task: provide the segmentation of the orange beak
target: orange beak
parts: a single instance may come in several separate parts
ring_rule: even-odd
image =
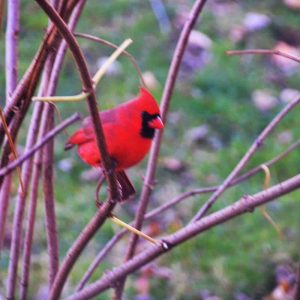
[[[154,129],[160,129],[164,128],[164,125],[160,117],[161,116],[157,116],[156,118],[148,122],[149,127],[150,127]]]

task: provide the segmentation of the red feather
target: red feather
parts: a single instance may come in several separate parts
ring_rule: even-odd
[[[100,114],[109,155],[116,165],[116,170],[120,172],[137,164],[145,157],[149,150],[154,133],[154,130],[163,128],[163,124],[159,115],[160,113],[158,105],[152,95],[145,89],[141,87],[139,96],[118,106],[113,109],[101,112]],[[101,167],[101,156],[98,150],[92,122],[89,116],[83,122],[82,127],[75,132],[68,140],[65,146],[66,151],[76,145],[78,146],[78,153],[81,159],[89,165],[96,167]]]

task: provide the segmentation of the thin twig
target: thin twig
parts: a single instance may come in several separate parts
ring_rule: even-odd
[[[145,216],[144,221],[149,220],[161,214],[168,209],[173,207],[183,201],[191,197],[196,196],[203,194],[214,192],[220,187],[218,186],[210,186],[212,187],[207,187],[195,189],[185,192],[177,196],[169,201],[154,209],[149,212]],[[127,232],[126,230],[122,230],[112,238],[98,254],[84,275],[78,286],[76,290],[77,291],[81,290],[85,285],[96,269],[101,262],[114,246]],[[288,147],[289,148],[272,159],[263,164],[269,167],[284,158],[294,150],[300,146],[300,140],[295,142],[295,143]],[[261,164],[246,173],[233,180],[230,187],[238,184],[248,179],[261,171]]]
[[[6,45],[5,57],[5,61],[6,95],[6,103],[8,104],[10,100],[10,97],[16,87],[18,78],[18,42],[19,20],[19,0],[14,0],[7,3],[7,14],[6,37],[5,45]],[[5,233],[6,221],[7,213],[9,204],[9,200],[11,188],[11,174],[6,177],[3,185],[0,189],[0,254]],[[1,115],[3,127],[6,132],[6,136],[10,139],[12,139],[7,128],[7,124],[1,109]],[[2,24],[4,12],[4,1],[0,0],[0,29],[2,28]],[[19,181],[21,172],[19,168],[18,171]],[[11,151],[14,151],[13,147]]]
[[[25,202],[30,181],[31,177],[32,165],[32,159],[28,159],[24,164],[22,170],[22,177],[24,185],[24,191],[22,191],[20,187],[18,191],[18,196],[15,208],[13,222],[12,240],[11,244],[10,253],[10,258],[8,270],[7,283],[7,291],[6,295],[7,299],[14,299],[15,297],[18,268],[18,264],[20,252],[21,243],[22,235],[23,219],[25,207]],[[31,148],[37,139],[40,118],[41,116],[40,111],[38,106],[34,112],[28,133],[28,137],[26,142],[25,151]]]
[[[1,169],[0,170],[0,177],[4,177],[5,176],[31,157],[32,157],[34,153],[46,144],[49,140],[53,139],[56,135],[75,122],[81,119],[79,113],[75,113],[70,117],[64,120],[61,124],[57,125],[54,129],[47,133],[40,141],[35,144],[16,160],[15,160],[5,167]]]
[[[11,101],[5,106],[4,111],[5,116],[7,124],[10,125],[12,120],[15,115],[16,107],[20,110],[20,106],[24,99],[23,107],[24,109],[25,104],[30,102],[30,100],[38,82],[38,80],[45,62],[48,48],[48,45],[52,45],[57,41],[56,34],[53,30],[47,33],[41,48],[39,50],[30,66],[20,82],[14,91],[13,95],[11,97]],[[4,130],[3,126],[0,126],[0,145],[2,145],[4,137]],[[28,98],[25,99],[26,95]]]
[[[2,30],[3,23],[4,9],[4,0],[0,0],[0,30]]]
[[[122,227],[126,230],[141,237],[146,240],[155,245],[159,245],[161,243],[151,237],[131,226],[131,225],[124,222],[118,218],[114,215],[111,215],[111,221],[113,222],[117,225]]]
[[[76,292],[82,290],[94,272],[101,262],[114,246],[128,231],[124,229],[120,231],[120,232],[113,236],[111,240],[105,244],[101,251],[98,254],[82,278],[78,285],[76,289]]]
[[[119,197],[119,193],[115,179],[114,172],[107,172],[111,170],[111,160],[107,152],[106,144],[102,126],[100,118],[98,111],[96,99],[92,81],[82,52],[76,40],[73,35],[64,21],[48,2],[44,0],[36,0],[36,1],[46,13],[55,25],[60,33],[66,41],[73,55],[75,62],[78,67],[83,85],[83,90],[89,93],[87,100],[89,109],[95,132],[97,144],[101,155],[102,161],[102,167],[108,174],[107,176],[108,182],[112,196],[112,201],[116,201]]]
[[[286,150],[278,155],[272,159],[268,161],[263,163],[265,165],[268,167],[269,167],[276,163],[288,155],[300,146],[300,140],[297,141],[286,149]],[[232,181],[233,184],[237,184],[247,179],[260,171],[261,167],[261,165],[258,166],[240,176]]]
[[[9,125],[14,116],[14,121],[12,125],[10,125],[12,138],[15,139],[24,118],[29,107],[31,97],[35,89],[47,56],[52,51],[57,41],[59,41],[56,29],[53,25],[52,30],[48,31],[41,47],[23,78],[14,92],[9,103],[5,108],[5,113],[6,121]],[[32,167],[31,158],[25,162],[22,171],[22,177],[23,177],[25,193],[21,193],[19,189],[19,195],[16,206],[14,215],[11,247],[7,281],[7,290],[6,295],[8,299],[14,299],[16,285],[18,264],[20,248],[22,229],[26,195],[30,180]],[[32,121],[26,144],[26,150],[30,149],[35,142],[39,126],[39,122]],[[8,162],[9,149],[7,143],[4,147],[1,163],[1,167],[5,167]],[[1,146],[4,137],[3,132],[3,125],[0,128],[0,144]],[[75,1],[69,1],[71,10]],[[0,179],[0,185],[3,180],[3,175]],[[15,111],[19,111],[17,115],[15,115]],[[38,114],[36,117],[40,117]]]
[[[92,81],[82,52],[76,40],[64,22],[59,15],[47,1],[43,0],[36,0],[36,1],[46,13],[55,25],[60,33],[66,41],[72,53],[80,74],[83,86],[83,90],[89,93],[87,100],[89,109],[95,132],[97,144],[102,160],[102,166],[105,171],[110,192],[110,196],[107,202],[104,203],[90,223],[74,243],[68,252],[58,272],[51,289],[49,299],[54,300],[58,299],[60,295],[67,277],[71,270],[74,264],[86,245],[95,233],[102,225],[120,198],[119,190],[117,184],[114,172],[112,169],[111,160],[107,152],[106,144],[100,117],[98,111],[96,99]]]
[[[55,205],[54,196],[54,172],[53,168],[54,146],[54,139],[51,139],[43,149],[43,165],[44,169],[43,176],[43,189],[44,193],[45,215],[46,230],[47,238],[47,242],[49,261],[48,275],[49,277],[49,288],[53,283],[56,275],[58,271],[59,265],[59,246],[57,230],[56,221]],[[41,128],[44,135],[53,128],[54,124],[54,107],[50,104],[46,102],[42,120]]]
[[[75,32],[74,35],[78,37],[84,38],[90,40],[103,44],[116,49],[118,46],[108,41],[92,35],[88,34]],[[122,55],[126,56],[130,60],[137,72],[142,86],[147,88],[146,84],[143,77],[142,73],[139,67],[137,62],[133,56],[128,52],[124,50],[122,53]]]
[[[43,156],[44,174],[43,186],[44,194],[46,223],[47,241],[49,260],[49,289],[52,285],[59,268],[59,246],[56,219],[54,195],[54,172],[53,168],[54,146],[54,139],[52,139],[43,150],[44,150]],[[65,54],[67,48],[67,44],[62,42],[54,60],[50,56],[47,63],[51,63],[51,75],[49,72],[49,84],[46,93],[47,96],[55,95],[59,76]],[[45,106],[44,114],[42,124],[42,129],[43,135],[52,130],[54,126],[54,106],[48,103]],[[70,19],[69,26],[70,30],[74,29],[80,17],[85,1],[79,1]]]
[[[97,88],[96,87],[110,66],[124,50],[126,48],[132,43],[132,39],[126,39],[112,54],[106,61],[99,69],[93,77],[92,79],[93,83],[93,88]],[[81,92],[80,94],[69,96],[45,96],[41,97],[37,96],[32,98],[33,101],[38,101],[55,102],[75,102],[84,100],[89,96],[89,92]]]
[[[54,300],[59,299],[59,296],[64,285],[66,279],[72,267],[84,248],[90,240],[95,234],[103,224],[107,218],[107,215],[112,211],[111,206],[109,201],[105,201],[95,215],[91,220],[85,227],[68,251],[56,277],[49,296],[49,300]]]
[[[74,294],[67,298],[67,300],[82,300],[89,299],[110,288],[117,281],[134,272],[151,261],[165,253],[172,248],[181,244],[188,240],[213,227],[228,221],[240,215],[251,212],[257,207],[284,195],[296,190],[300,188],[300,175],[297,175],[268,189],[255,194],[251,196],[244,196],[239,200],[228,206],[199,220],[189,224],[171,235],[164,238],[163,240],[165,247],[157,246],[150,246],[130,260],[118,267],[106,272],[104,276],[95,282],[89,285],[81,291]]]
[[[300,103],[300,97],[287,104],[273,119],[265,128],[257,138],[243,157],[218,189],[208,200],[201,208],[198,212],[194,217],[191,222],[198,220],[205,215],[205,214],[210,208],[217,200],[222,194],[230,184],[232,181],[240,172],[248,162],[253,155],[259,148],[274,129],[287,114],[296,106]]]
[[[41,171],[42,157],[43,152],[41,149],[36,155],[33,171],[32,187],[29,210],[28,216],[27,229],[24,244],[23,267],[20,288],[20,299],[26,300],[27,294],[30,272],[30,266],[31,252],[34,229],[35,216],[37,196],[38,196],[38,185]],[[48,238],[48,245],[50,260],[50,269],[49,274],[50,284],[53,280],[58,266],[58,248],[57,235],[53,234],[56,230],[56,224],[51,219],[54,211],[52,202],[53,198],[53,193],[52,188],[47,182],[46,187],[46,202],[51,209],[46,210],[47,219],[46,223],[52,223],[52,225],[45,227],[51,232],[47,234]],[[62,65],[63,59],[66,52],[66,44],[63,40],[57,52],[53,65],[48,59],[47,66],[44,72],[39,94],[55,94],[58,79]],[[75,8],[69,23],[70,28],[74,28],[77,22],[85,1],[81,1]],[[44,126],[41,126],[41,137],[44,137],[45,133],[43,127],[46,127],[47,122],[45,122]],[[37,106],[43,105],[42,103],[38,103]],[[51,175],[46,174],[50,179]],[[47,121],[48,116],[44,117]],[[59,1],[56,1],[57,6]]]
[[[226,51],[226,54],[229,55],[249,55],[247,54],[256,55],[258,54],[263,55],[276,55],[281,56],[286,58],[297,62],[300,63],[300,58],[283,52],[278,50],[259,49],[250,49],[248,50],[234,50]]]
[[[7,138],[10,148],[15,160],[19,157],[18,156],[15,146],[14,142],[11,135],[9,131],[9,129],[6,123],[6,121],[3,114],[1,107],[0,110],[0,119],[2,122],[5,132],[7,136]],[[20,168],[17,168],[17,170],[20,186],[23,193],[25,192],[24,190],[24,186],[23,182]]]
[[[207,0],[196,0],[189,15],[178,40],[169,70],[160,106],[161,116],[164,123],[166,122],[166,118],[179,69],[183,56],[185,50],[187,46],[190,34],[197,20],[199,15],[202,11]],[[140,230],[143,223],[144,216],[146,211],[151,193],[151,187],[154,180],[159,152],[164,130],[161,130],[157,132],[151,148],[146,173],[143,187],[134,223],[134,227]],[[126,255],[126,260],[130,259],[134,254],[138,239],[137,235],[132,235],[129,244]],[[125,280],[116,289],[115,299],[120,298],[123,292]]]
[[[260,211],[261,211],[264,218],[271,224],[278,234],[282,241],[284,238],[284,234],[279,226],[272,218],[269,214],[267,210],[265,205],[263,205],[260,207]],[[269,188],[270,185],[271,175],[269,168],[264,164],[263,165],[262,163],[261,168],[265,174],[264,186],[264,190],[265,189]]]
[[[298,262],[298,266],[296,275],[295,290],[295,294],[293,300],[300,300],[300,262]]]
[[[9,204],[9,200],[11,184],[11,176],[6,176],[2,187],[0,193],[0,255],[1,257],[1,252],[5,236],[5,231],[6,225],[7,215]]]
[[[5,53],[6,65],[6,98],[8,102],[17,84],[18,76],[18,45],[19,29],[20,31],[19,24],[20,15],[19,8],[19,0],[12,0],[7,2],[7,16],[6,39],[6,43],[5,41],[6,49]]]
[[[7,137],[5,144],[2,151],[1,161],[0,164],[0,168],[2,168],[8,164],[11,159],[11,152],[15,160],[18,157],[17,152],[15,148],[15,142],[17,137],[17,133],[19,126],[20,122],[24,119],[25,115],[21,116],[19,113],[14,119],[14,120],[10,126],[10,130],[9,128],[5,118],[1,112],[1,117],[2,121],[0,124],[3,125],[4,130]],[[24,185],[22,181],[22,177],[20,173],[20,170],[16,170],[19,178],[20,183],[20,187],[24,190]],[[3,180],[5,178],[0,178],[0,187],[2,186]]]
[[[158,22],[160,29],[160,31],[164,34],[166,34],[170,32],[171,30],[171,23],[169,18],[164,4],[162,0],[149,0],[152,10]]]
[[[23,263],[22,264],[22,274],[20,282],[20,300],[26,300],[27,296],[29,281],[30,273],[31,255],[35,221],[37,203],[38,193],[38,189],[41,172],[42,164],[42,155],[43,151],[38,151],[34,159],[34,164],[32,176],[32,186],[29,205],[26,229],[26,233],[24,239]]]
[[[22,79],[19,83],[14,92],[9,103],[5,106],[4,111],[6,121],[9,127],[14,117],[15,128],[14,133],[11,132],[13,139],[14,139],[18,132],[23,120],[25,115],[28,110],[34,92],[39,81],[40,76],[42,72],[46,59],[51,51],[56,48],[56,46],[61,39],[59,35],[55,26],[51,26],[51,27],[47,32],[44,38],[41,46],[30,65]],[[68,6],[64,10],[62,14],[64,19],[67,21],[75,5],[77,4],[78,0],[63,1],[67,2]],[[0,125],[0,146],[2,145],[4,138],[4,131],[3,126]],[[0,186],[2,183],[0,179]],[[4,165],[0,166],[4,168]]]
[[[44,62],[38,58],[42,56],[45,58],[42,54],[46,55],[44,52],[40,51],[26,73],[23,79],[16,88],[10,102],[6,105],[4,111],[7,124],[10,126],[10,133],[13,140],[15,140],[21,125],[29,108],[30,102],[30,98],[33,93],[39,78]],[[4,144],[0,166],[0,168],[5,167],[9,162],[10,147],[8,143]],[[0,146],[4,138],[4,136],[1,131],[3,131],[3,126],[0,126]],[[50,38],[54,38],[52,39],[55,40],[55,36],[48,35],[50,44]],[[0,186],[2,185],[3,177],[0,177]],[[46,46],[41,49],[47,49]],[[15,114],[16,110],[19,113]]]

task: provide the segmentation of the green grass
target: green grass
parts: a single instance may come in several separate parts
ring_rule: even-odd
[[[181,76],[178,80],[172,99],[171,112],[179,113],[179,121],[167,123],[157,175],[158,183],[150,206],[154,207],[165,202],[180,192],[196,187],[219,184],[229,173],[266,125],[283,106],[279,105],[267,113],[260,112],[251,102],[251,95],[254,90],[268,88],[276,95],[285,87],[295,88],[299,86],[300,75],[285,76],[271,64],[269,58],[260,56],[238,57],[227,57],[225,50],[250,47],[271,48],[287,28],[298,29],[297,13],[270,1],[256,1],[241,4],[236,8],[239,13],[232,16],[224,14],[217,19],[209,7],[197,24],[198,29],[208,34],[213,41],[211,62],[190,76]],[[286,239],[281,241],[275,231],[257,210],[213,229],[180,246],[158,260],[159,264],[170,268],[172,276],[169,281],[153,277],[150,282],[152,299],[198,299],[200,291],[210,290],[224,299],[232,299],[235,292],[242,292],[256,299],[260,299],[274,288],[274,274],[276,266],[281,262],[296,263],[299,258],[299,238],[298,229],[300,225],[297,200],[299,191],[275,201],[267,206],[269,212],[286,234]],[[117,44],[129,37],[135,41],[128,49],[135,57],[143,71],[151,70],[161,84],[153,93],[159,101],[178,33],[166,37],[161,34],[148,2],[117,0],[105,3],[94,0],[88,0],[77,30],[105,38]],[[66,153],[62,149],[67,136],[61,134],[56,141],[55,150],[55,192],[58,228],[60,240],[60,255],[62,259],[79,233],[95,212],[94,199],[95,182],[80,182],[80,174],[89,168],[77,158],[75,151]],[[138,76],[126,57],[119,59],[123,70],[117,76],[105,77],[97,89],[98,100],[102,108],[109,108],[136,94],[138,90]],[[22,26],[20,43],[20,75],[24,73],[40,43],[42,35],[41,29],[46,27],[47,21],[36,5],[22,1]],[[296,108],[280,125],[251,160],[247,169],[265,162],[286,149],[288,145],[279,144],[277,134],[289,129],[294,141],[299,138],[299,108]],[[33,296],[47,276],[46,272],[47,260],[42,197],[39,204],[34,251],[34,272],[31,279],[33,286],[30,292]],[[118,229],[108,221],[87,248],[71,273],[70,284],[64,293],[72,291],[96,254]],[[246,40],[236,45],[229,41],[229,30],[243,20],[243,15],[250,11],[264,12],[272,18],[272,25],[268,28],[250,35]],[[205,195],[190,199],[174,208],[162,220],[166,232],[170,232],[172,220],[184,225],[209,196]],[[232,203],[244,194],[252,194],[262,189],[263,175],[259,174],[248,181],[227,191],[212,210],[216,210]],[[60,80],[57,95],[70,95],[79,93],[82,88],[72,57],[68,54]],[[272,185],[299,173],[299,150],[271,168]],[[102,45],[79,39],[92,73],[95,71],[95,63],[99,57],[107,56],[113,51]],[[190,128],[206,124],[209,129],[209,136],[219,143],[217,148],[206,140],[200,144],[187,142],[186,133]],[[93,276],[93,280],[98,279],[107,267],[114,267],[121,262],[128,245],[126,237]],[[174,156],[188,165],[185,173],[175,174],[162,168],[162,159],[167,156]],[[64,118],[77,111],[86,116],[87,110],[85,103],[58,104]],[[139,192],[146,164],[144,163],[129,172]],[[127,221],[133,218],[136,204],[129,204],[117,209],[118,216]],[[74,161],[73,169],[67,174],[58,168],[58,161],[71,157]],[[131,299],[137,294],[134,286],[137,273],[128,280],[127,296]],[[24,144],[30,119],[26,118],[19,137],[19,143]],[[1,271],[7,269],[9,248],[3,252],[0,262]],[[176,4],[168,0],[168,14],[175,20]],[[269,79],[269,74],[277,74],[283,82],[280,86]],[[4,96],[4,71],[0,75],[1,92],[1,104]],[[110,292],[95,299],[110,299]],[[1,58],[4,52],[4,35],[0,48]],[[0,67],[4,68],[4,60],[0,60]],[[29,19],[27,12],[33,12]],[[74,125],[70,132],[79,125]]]

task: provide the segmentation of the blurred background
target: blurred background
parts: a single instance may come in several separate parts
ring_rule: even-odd
[[[299,0],[231,1],[208,1],[191,35],[174,92],[163,141],[157,173],[157,184],[151,198],[150,209],[166,202],[180,193],[194,188],[218,185],[226,177],[261,131],[282,107],[299,95],[300,65],[293,61],[273,56],[226,56],[226,50],[260,48],[275,49],[300,57]],[[293,276],[299,256],[299,191],[267,205],[268,212],[285,233],[283,241],[258,210],[215,228],[182,245],[129,278],[125,295],[127,299],[262,299],[281,286],[282,281]],[[136,59],[144,74],[148,87],[159,102],[175,46],[193,1],[185,0],[152,1],[122,0],[106,1],[88,0],[76,30],[97,36],[117,44],[130,37],[135,42],[127,49]],[[68,135],[62,133],[56,140],[55,171],[56,183],[55,192],[60,240],[60,249],[62,258],[75,238],[95,212],[94,193],[99,173],[85,165],[77,156],[76,151],[64,152],[63,147]],[[127,58],[122,56],[111,68],[97,89],[99,107],[103,109],[110,108],[138,94],[139,86],[138,75]],[[20,51],[20,76],[24,73],[38,48],[47,25],[47,19],[36,3],[23,0],[21,14]],[[299,139],[299,108],[295,108],[283,121],[249,163],[247,170],[271,159]],[[144,231],[156,236],[168,234],[180,228],[192,217],[209,195],[190,198],[165,213],[159,219],[145,225]],[[32,281],[36,283],[30,291],[33,299],[43,299],[43,284],[47,279],[47,267],[46,238],[44,233],[43,206],[41,198],[34,247]],[[86,249],[70,276],[69,288],[73,289],[97,253],[120,228],[107,222]],[[228,190],[212,209],[217,210],[240,198],[244,194],[252,194],[262,189],[264,177],[262,172],[246,182]],[[70,53],[68,53],[59,83],[58,95],[72,95],[81,92],[81,84]],[[299,170],[299,149],[294,152],[271,168],[271,185],[297,174]],[[82,38],[78,38],[93,74],[111,53],[112,49]],[[121,263],[127,248],[128,237],[125,237],[94,274],[93,279],[99,278],[104,269]],[[77,111],[84,115],[88,114],[85,103],[57,104],[63,118]],[[134,201],[118,207],[115,212],[122,220],[132,221],[139,196]],[[139,193],[146,166],[145,162],[128,172]],[[5,81],[4,74],[4,26],[2,30],[1,54],[0,95],[3,106]],[[7,233],[6,247],[0,261],[0,268],[7,271],[10,237]],[[18,142],[21,152],[29,123],[29,117],[19,135]],[[110,299],[112,295],[108,292],[95,299]],[[67,130],[70,134],[78,124]],[[140,247],[148,246],[141,242]]]

